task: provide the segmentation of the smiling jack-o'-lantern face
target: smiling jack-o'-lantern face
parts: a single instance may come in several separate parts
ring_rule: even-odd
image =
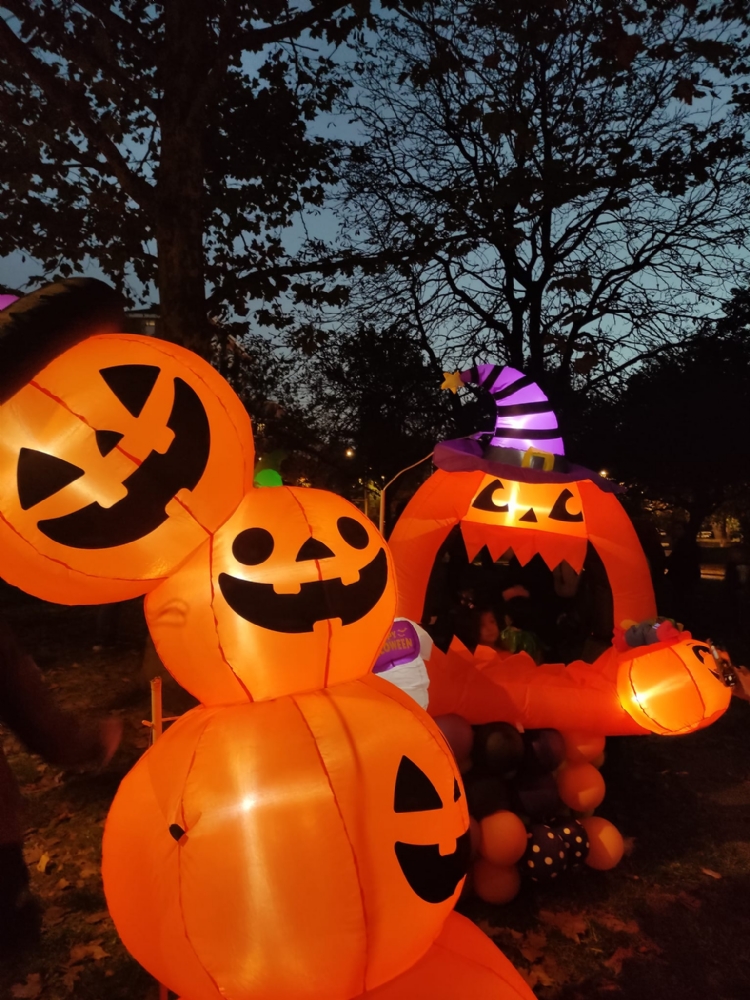
[[[334,684],[364,675],[369,670],[392,624],[395,610],[395,591],[389,552],[371,523],[345,499],[321,491],[289,488],[253,489],[225,525],[185,563],[178,572],[149,595],[145,609],[150,631],[163,662],[176,678],[207,705],[250,699],[258,700]]]
[[[205,361],[175,345],[136,335],[117,334],[90,337],[56,358],[0,408],[0,543],[3,547],[2,571],[7,580],[35,595],[62,603],[95,603],[118,600],[142,593],[157,583],[231,513],[252,480],[253,448],[250,421],[232,390]]]
[[[408,969],[430,946],[459,895],[468,862],[468,815],[459,773],[449,750],[433,723],[399,689],[373,676],[317,692],[274,699],[260,704],[195,710],[182,717],[121,783],[106,826],[103,857],[104,886],[112,916],[125,945],[148,970],[177,993],[204,1000],[228,996],[270,1000],[283,996],[337,1000],[357,996]]]
[[[470,561],[485,545],[495,560],[511,550],[522,565],[539,553],[551,570],[565,560],[577,573],[582,567],[590,542],[603,562],[612,592],[615,622],[643,620],[656,614],[648,565],[631,522],[616,497],[588,480],[544,481],[530,482],[514,480],[511,469],[494,476],[481,471],[449,473],[439,469],[423,484],[406,507],[389,538],[396,568],[400,615],[421,621],[428,581],[437,555],[450,530],[458,524]]]

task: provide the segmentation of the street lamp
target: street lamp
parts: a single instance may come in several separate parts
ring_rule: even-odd
[[[386,491],[391,484],[405,472],[416,467],[432,457],[433,450],[423,458],[402,469],[393,476],[380,490],[379,530],[382,536],[384,534],[385,518],[385,497]]]
[[[345,456],[348,458],[352,458],[355,454],[355,450],[351,447],[348,447],[345,452]]]

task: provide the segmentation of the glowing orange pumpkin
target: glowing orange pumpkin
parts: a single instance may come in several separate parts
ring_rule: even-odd
[[[390,554],[371,522],[352,505],[338,496],[318,490],[281,487],[251,490],[231,518],[166,581],[148,595],[145,606],[149,627],[160,657],[181,683],[205,704],[223,704],[248,698],[258,700],[327,686],[366,675],[394,621],[395,592]]]
[[[643,620],[655,614],[653,591],[646,560],[630,520],[616,497],[588,480],[569,482],[524,482],[511,479],[509,469],[500,475],[488,475],[483,471],[447,472],[439,469],[420,488],[404,510],[389,540],[395,561],[400,614],[421,621],[428,582],[436,555],[451,529],[459,523],[470,561],[485,544],[495,560],[511,549],[522,565],[539,553],[551,569],[564,560],[576,571],[580,571],[590,541],[604,564],[612,591],[615,622]]]
[[[54,359],[0,407],[0,541],[3,575],[10,582],[32,594],[59,603],[96,603],[120,600],[145,592],[166,576],[230,514],[252,482],[253,444],[249,419],[236,395],[212,367],[185,348],[150,338],[122,333],[88,337]]]
[[[731,691],[717,670],[709,646],[689,638],[671,644],[657,643],[620,656],[617,677],[618,696],[623,707],[634,720],[650,732],[666,735],[676,735],[695,731],[711,725],[729,706]]]
[[[108,905],[125,946],[159,980],[190,999],[276,1000],[280,996],[345,1000],[388,981],[413,965],[435,940],[461,889],[470,854],[467,810],[456,764],[437,727],[391,684],[372,677],[313,693],[218,709],[197,708],[178,721],[124,779],[110,812],[104,838],[103,874]]]

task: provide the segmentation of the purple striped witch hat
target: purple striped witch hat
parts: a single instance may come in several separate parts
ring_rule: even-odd
[[[622,488],[615,483],[584,467],[572,464],[565,456],[564,444],[555,414],[546,395],[530,377],[511,367],[487,364],[475,366],[462,372],[446,373],[442,387],[455,392],[463,385],[476,385],[488,391],[495,401],[496,413],[494,431],[479,431],[469,436],[437,443],[432,462],[446,472],[479,471],[524,482],[541,482],[562,483],[588,479],[606,492],[620,492]]]

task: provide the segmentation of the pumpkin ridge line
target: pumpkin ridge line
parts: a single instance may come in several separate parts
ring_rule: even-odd
[[[290,698],[301,718],[305,727],[309,733],[324,775],[329,786],[334,803],[341,822],[343,832],[349,845],[356,876],[362,910],[362,921],[364,926],[365,944],[364,967],[362,973],[362,993],[367,991],[367,975],[370,959],[370,935],[365,898],[360,869],[356,853],[331,777],[316,739],[314,731],[297,700],[296,696],[292,694]],[[328,697],[326,689],[311,693],[319,696]]]
[[[189,934],[183,905],[182,884],[181,876],[182,860],[180,848],[175,844],[178,854],[177,861],[178,875],[177,879],[179,907],[185,939],[195,958],[198,965],[204,972],[214,987],[219,997],[223,996],[222,991],[217,982],[201,960]],[[196,759],[198,748],[213,718],[213,714],[206,721],[194,745],[189,765],[186,772],[182,790],[180,796],[180,810],[186,832],[189,832],[184,812],[184,801],[185,789]]]
[[[214,605],[216,595],[215,591],[213,571],[214,565],[214,554],[213,550],[215,537],[212,533],[209,537],[209,575],[210,591],[211,597],[210,602],[211,612],[214,623],[215,634],[218,648],[222,659],[241,688],[250,702],[254,702],[255,700],[250,691],[238,675],[229,661],[223,648],[219,631],[219,624]]]

